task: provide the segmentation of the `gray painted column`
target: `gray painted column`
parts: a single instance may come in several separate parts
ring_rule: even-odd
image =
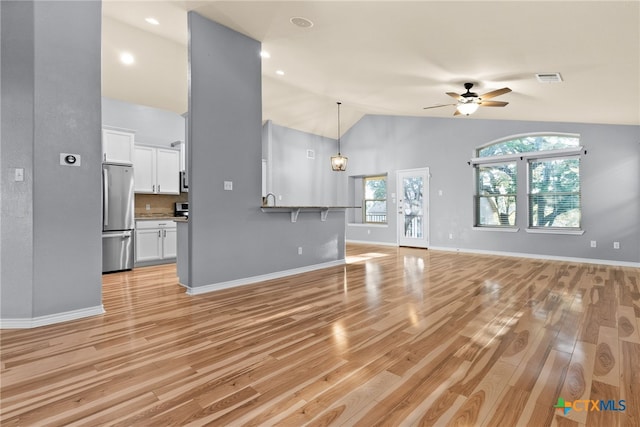
[[[190,39],[189,54],[190,66],[189,125],[189,178],[190,182],[189,253],[189,287],[193,288],[221,283],[304,267],[344,260],[344,212],[330,212],[325,222],[321,221],[319,212],[301,214],[294,224],[287,213],[262,213],[261,208],[261,168],[262,152],[260,43],[252,39],[192,12],[189,16]],[[232,181],[233,191],[224,190],[224,181]],[[298,247],[303,247],[302,254],[298,256]]]
[[[1,298],[2,320],[30,319],[57,316],[63,313],[101,310],[101,197],[100,189],[101,135],[101,70],[101,2],[62,2],[22,1],[18,2],[1,2],[2,26],[2,88],[2,205]],[[80,155],[80,166],[60,166],[60,152]],[[24,181],[15,181],[15,168],[24,169]]]

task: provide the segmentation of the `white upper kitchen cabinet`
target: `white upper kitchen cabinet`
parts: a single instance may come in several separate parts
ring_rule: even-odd
[[[180,152],[176,150],[150,146],[136,145],[135,150],[134,163],[135,193],[161,194],[180,194],[179,176]]]
[[[155,193],[155,178],[156,174],[155,167],[155,148],[137,145],[135,146],[134,167],[134,184],[135,192],[140,193]]]
[[[118,130],[106,128],[102,128],[102,161],[105,163],[115,163],[132,164],[134,159],[134,148],[135,134],[131,131]]]
[[[180,179],[179,175],[180,161],[180,152],[176,150],[157,148],[156,166],[157,164],[156,170],[158,193],[163,194],[180,194]]]

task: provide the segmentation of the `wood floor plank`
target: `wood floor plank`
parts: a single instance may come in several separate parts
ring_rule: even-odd
[[[640,269],[635,268],[359,244],[348,244],[346,265],[189,297],[177,281],[175,264],[138,268],[133,271],[103,275],[104,315],[26,330],[0,330],[0,425],[5,426],[245,426],[525,426],[640,426]],[[566,415],[554,407],[558,399],[625,400],[626,411],[570,412]]]

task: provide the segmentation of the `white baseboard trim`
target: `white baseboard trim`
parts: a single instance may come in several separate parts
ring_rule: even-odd
[[[345,259],[334,261],[297,268],[277,272],[245,278],[195,287],[187,288],[186,294],[193,296],[215,291],[230,288],[252,284],[259,282],[275,279],[332,267],[345,265]]]
[[[104,314],[105,312],[103,304],[98,306],[92,307],[65,312],[31,318],[8,319],[0,319],[0,329],[26,329],[44,326],[98,315]]]
[[[434,250],[453,252],[473,253],[480,254],[492,255],[510,257],[516,257],[536,259],[561,261],[581,263],[596,264],[640,268],[640,263],[622,261],[598,259],[570,257],[536,254],[495,251],[459,248],[430,246],[429,249]]]
[[[375,241],[355,240],[346,240],[346,243],[363,244],[374,245],[385,246],[389,246],[398,247],[398,244],[394,242],[379,242]]]

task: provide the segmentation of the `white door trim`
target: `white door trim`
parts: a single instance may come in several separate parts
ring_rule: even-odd
[[[429,227],[429,213],[430,209],[429,202],[429,181],[430,175],[428,166],[423,168],[419,168],[400,170],[396,171],[397,203],[396,207],[397,223],[397,238],[398,246],[410,246],[428,248],[430,238]],[[419,239],[415,238],[405,238],[403,205],[404,201],[403,175],[422,175],[424,179],[423,193],[422,197],[423,203],[423,238]]]

